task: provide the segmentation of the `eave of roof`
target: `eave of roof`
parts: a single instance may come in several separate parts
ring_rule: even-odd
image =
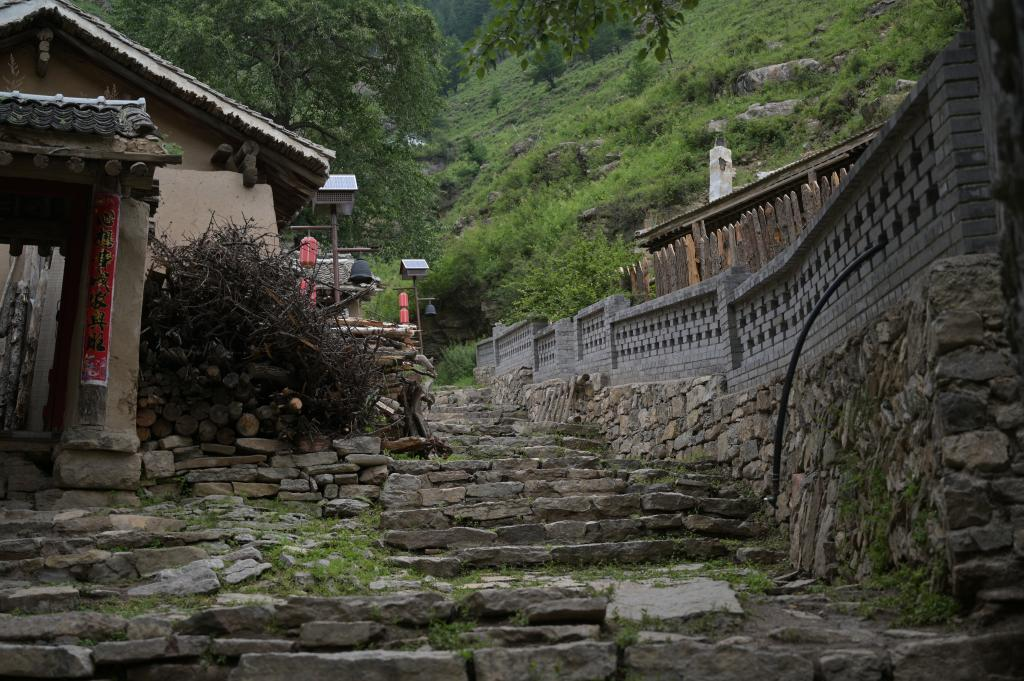
[[[0,35],[12,34],[42,16],[64,22],[60,28],[74,33],[122,64],[148,75],[151,80],[223,120],[227,123],[250,134],[262,144],[269,144],[308,167],[326,173],[336,153],[283,127],[255,111],[217,91],[129,38],[95,16],[63,0],[8,0],[0,4]]]
[[[106,137],[119,136],[127,138],[145,137],[157,133],[156,127],[146,111],[146,100],[108,100],[103,97],[89,99],[27,94],[18,92],[0,92],[0,124],[49,131],[97,135]]]
[[[658,241],[694,223],[747,204],[761,202],[767,197],[774,198],[779,188],[800,180],[811,170],[830,165],[855,149],[867,146],[880,130],[878,125],[831,147],[815,152],[773,171],[768,175],[714,201],[670,218],[652,226],[635,232],[635,237],[640,244],[645,246]]]

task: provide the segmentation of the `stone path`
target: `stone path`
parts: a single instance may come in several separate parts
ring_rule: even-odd
[[[595,431],[579,424],[529,424],[521,414],[491,408],[485,391],[466,390],[440,394],[431,419],[456,449],[446,461],[392,460],[377,504],[371,499],[322,500],[319,504],[212,495],[126,508],[29,509],[0,506],[0,678],[311,680],[474,679],[478,681],[641,679],[724,681],[752,678],[793,681],[878,681],[940,678],[1000,681],[1024,676],[1021,630],[1012,621],[978,630],[979,623],[954,621],[945,627],[909,629],[897,623],[900,613],[882,607],[885,594],[854,587],[824,587],[791,572],[783,561],[782,540],[766,530],[750,495],[713,471],[646,467],[642,462],[609,457]]]

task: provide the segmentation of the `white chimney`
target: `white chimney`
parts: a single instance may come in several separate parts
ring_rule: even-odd
[[[719,136],[710,152],[710,174],[709,203],[733,192],[733,180],[735,176],[735,170],[732,163],[731,150],[725,146],[724,138]]]

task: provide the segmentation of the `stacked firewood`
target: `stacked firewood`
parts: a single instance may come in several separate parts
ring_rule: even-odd
[[[260,436],[291,440],[341,435],[371,427],[406,434],[408,395],[422,397],[421,379],[428,385],[434,370],[415,348],[415,328],[340,317],[333,307],[314,306],[301,289],[302,276],[290,254],[279,251],[250,225],[212,224],[207,232],[185,244],[173,246],[158,240],[153,243],[154,266],[147,279],[140,361],[141,369],[137,424],[142,441],[178,435],[203,443],[232,444],[236,438]]]
[[[183,366],[176,371],[144,370],[139,394],[136,422],[140,441],[159,440],[172,435],[190,437],[199,442],[233,445],[238,437],[266,436],[281,439],[292,439],[296,437],[303,406],[301,398],[286,388],[279,388],[287,379],[287,373],[272,365],[251,365],[248,371],[223,373],[217,364],[204,363],[196,366]]]

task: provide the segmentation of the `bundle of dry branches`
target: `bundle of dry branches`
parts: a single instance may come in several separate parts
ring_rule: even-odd
[[[158,239],[153,242],[153,265],[147,279],[142,342],[142,366],[152,384],[156,372],[217,386],[196,392],[215,395],[210,401],[241,400],[246,410],[273,403],[289,414],[286,428],[275,429],[291,437],[351,431],[368,423],[386,382],[378,353],[383,349],[377,336],[339,332],[336,309],[315,307],[300,289],[301,277],[291,253],[282,253],[250,223],[212,222],[206,232],[176,247]]]

